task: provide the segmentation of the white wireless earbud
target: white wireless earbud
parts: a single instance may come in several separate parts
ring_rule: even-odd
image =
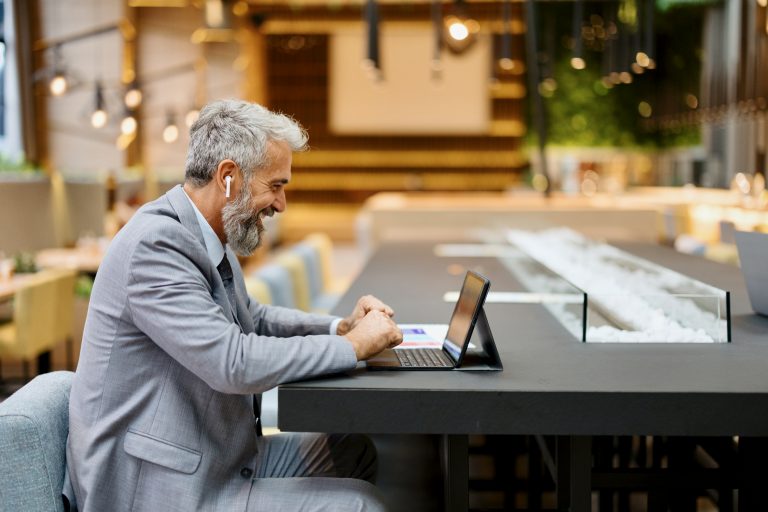
[[[232,177],[230,176],[226,176],[225,178],[226,186],[225,197],[228,198],[230,197],[230,183],[232,179]]]

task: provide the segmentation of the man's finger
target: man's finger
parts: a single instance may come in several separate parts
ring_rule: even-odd
[[[378,310],[384,313],[389,316],[393,316],[394,312],[392,308],[383,303],[379,301],[373,301],[362,304],[365,311],[373,310]]]

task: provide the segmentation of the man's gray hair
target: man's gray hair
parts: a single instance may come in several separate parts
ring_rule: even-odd
[[[272,112],[260,105],[240,100],[219,100],[206,105],[200,112],[199,117],[190,128],[190,140],[185,169],[185,180],[195,186],[204,186],[211,181],[221,161],[231,159],[239,166],[247,181],[253,172],[268,165],[268,141],[285,141],[294,152],[306,149],[308,137],[306,131],[293,119],[283,114]]]

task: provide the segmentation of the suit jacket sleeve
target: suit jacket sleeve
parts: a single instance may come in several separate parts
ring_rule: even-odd
[[[313,314],[293,309],[270,305],[261,304],[249,297],[249,310],[254,323],[256,332],[269,335],[285,337],[318,334],[329,334],[331,324],[336,317],[327,315]]]
[[[329,318],[322,315],[309,315],[280,308],[251,307],[256,323],[256,333],[244,334],[236,323],[231,322],[213,296],[209,263],[191,258],[182,249],[187,244],[197,243],[189,234],[189,240],[179,240],[179,232],[169,233],[163,228],[149,233],[137,243],[128,261],[130,272],[127,289],[129,314],[134,324],[167,353],[217,391],[236,394],[259,393],[281,383],[354,368],[356,364],[354,350],[346,340],[338,336],[320,334],[323,323],[327,333]],[[304,336],[297,334],[318,333]]]

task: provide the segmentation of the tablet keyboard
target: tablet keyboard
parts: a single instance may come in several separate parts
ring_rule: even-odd
[[[454,367],[453,361],[445,355],[443,351],[439,349],[402,349],[394,351],[402,367]]]

